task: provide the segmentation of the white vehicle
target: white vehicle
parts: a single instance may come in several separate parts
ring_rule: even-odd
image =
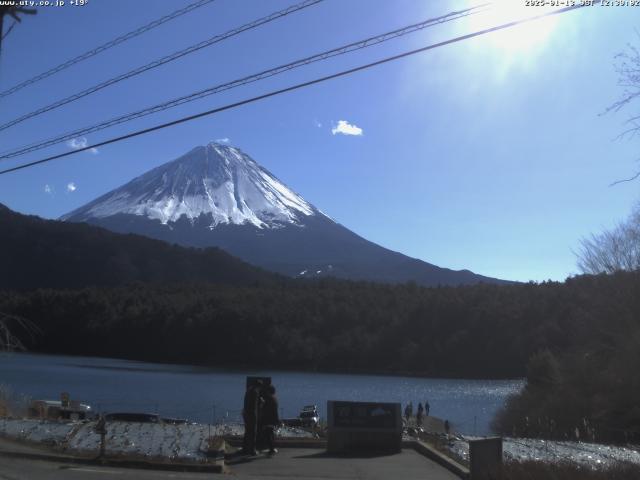
[[[301,422],[302,426],[307,427],[314,427],[318,425],[319,421],[319,416],[316,405],[309,405],[303,407],[299,415]]]
[[[29,417],[33,418],[71,420],[82,420],[94,418],[94,414],[91,406],[75,401],[71,401],[64,404],[60,401],[50,400],[33,400],[29,407]]]

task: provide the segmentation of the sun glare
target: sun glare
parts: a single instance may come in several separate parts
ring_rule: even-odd
[[[554,29],[558,20],[558,16],[552,15],[511,27],[492,33],[487,36],[494,46],[506,52],[519,53],[543,47]],[[469,17],[469,25],[473,31],[480,30],[518,20],[543,14],[558,9],[553,7],[541,6],[526,6],[525,0],[495,0],[485,7],[482,12]]]

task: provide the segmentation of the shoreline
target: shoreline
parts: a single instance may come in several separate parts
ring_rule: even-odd
[[[317,369],[300,369],[273,367],[256,367],[249,365],[210,365],[185,362],[172,363],[167,361],[146,360],[137,358],[90,355],[35,351],[26,352],[0,352],[0,356],[5,355],[15,355],[50,356],[71,358],[106,360],[118,362],[128,362],[171,367],[189,367],[193,369],[200,369],[214,373],[254,373],[277,372],[287,373],[341,375],[347,376],[351,375],[400,378],[463,381],[526,381],[525,377],[476,377],[428,375],[424,373],[401,371],[383,371],[359,369],[345,370]]]

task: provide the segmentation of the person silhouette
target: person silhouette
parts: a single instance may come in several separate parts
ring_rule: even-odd
[[[278,401],[275,394],[276,390],[273,385],[269,385],[264,390],[264,403],[262,409],[261,419],[262,427],[264,431],[263,436],[268,447],[270,456],[278,452],[275,446],[275,430],[280,424],[280,420],[278,412]]]
[[[422,426],[423,413],[424,411],[423,407],[421,403],[418,404],[416,419],[416,425],[418,426]]]
[[[245,432],[243,442],[243,453],[250,455],[257,455],[256,445],[259,399],[262,382],[259,380],[254,384],[249,384],[247,387],[244,398],[244,404],[242,414],[245,428]]]

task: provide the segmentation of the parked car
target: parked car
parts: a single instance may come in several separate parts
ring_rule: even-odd
[[[95,416],[90,405],[84,404],[77,401],[66,402],[63,407],[63,401],[49,400],[33,400],[29,406],[28,411],[28,416],[32,418],[36,418],[58,420],[81,420],[90,419]]]
[[[319,422],[319,416],[318,411],[316,405],[308,405],[303,407],[303,408],[299,415],[300,420],[303,427],[310,427],[312,428],[317,426]]]
[[[162,423],[169,424],[178,425],[191,423],[186,419],[174,418],[168,417],[164,417],[160,419]]]

